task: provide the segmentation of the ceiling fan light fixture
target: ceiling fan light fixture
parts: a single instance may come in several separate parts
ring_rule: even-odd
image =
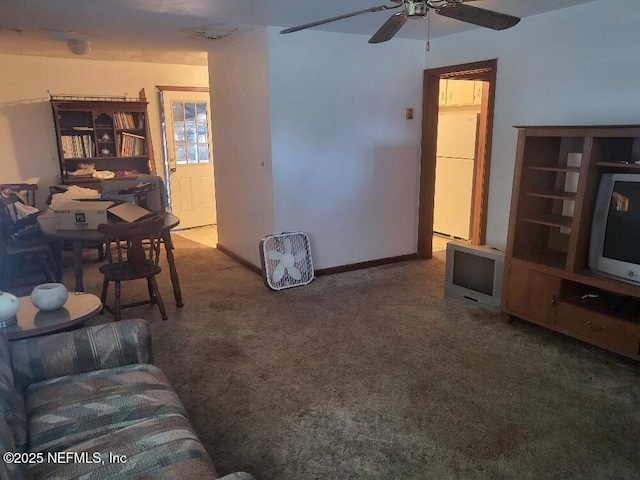
[[[409,18],[423,18],[427,15],[428,9],[427,2],[423,0],[421,1],[414,1],[408,0],[404,5],[405,11],[405,15]]]
[[[67,46],[70,52],[76,55],[81,56],[88,54],[91,50],[91,43],[88,41],[82,39],[70,38],[67,41]]]

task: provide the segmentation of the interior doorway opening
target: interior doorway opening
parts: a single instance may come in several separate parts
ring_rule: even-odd
[[[464,233],[450,237],[459,237],[477,245],[483,245],[486,237],[487,203],[490,166],[490,158],[497,64],[497,59],[425,70],[423,89],[423,118],[418,235],[418,258],[431,259],[434,246],[434,221],[438,224],[436,217],[436,186],[440,192],[438,216],[459,222],[457,227],[447,226],[450,230]],[[439,124],[451,124],[454,117],[444,119],[443,113],[463,113],[469,118],[474,117],[474,109],[463,112],[461,107],[469,107],[475,103],[477,109],[475,126],[447,126],[452,144],[443,149],[442,141],[439,137]],[[472,141],[473,160],[465,163],[463,176],[452,173],[458,171],[461,163],[469,156],[469,144]],[[465,129],[476,133],[474,140],[456,141]],[[440,166],[445,167],[437,185],[438,151],[448,156],[441,155]],[[448,166],[450,171],[447,179],[445,159],[453,159]],[[468,221],[468,238],[464,238],[465,225]],[[449,91],[449,82],[457,88]],[[441,244],[436,236],[436,244]]]
[[[446,238],[467,241],[471,238],[471,224],[474,169],[478,148],[478,130],[484,81],[459,79],[440,79],[440,88],[436,154],[436,169],[434,199],[434,216],[433,225],[434,235]],[[433,251],[437,251],[436,242],[438,237],[434,237]]]

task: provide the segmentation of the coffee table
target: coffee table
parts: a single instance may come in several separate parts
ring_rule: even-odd
[[[20,308],[17,314],[17,323],[0,329],[10,341],[54,333],[82,326],[87,320],[95,316],[103,308],[100,299],[93,294],[82,292],[69,292],[68,299],[62,308],[52,311],[45,312],[40,310],[32,304],[29,296],[19,297]]]

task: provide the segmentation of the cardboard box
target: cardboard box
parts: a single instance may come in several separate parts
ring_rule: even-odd
[[[136,197],[132,194],[122,194],[115,192],[109,192],[105,193],[102,193],[101,198],[103,200],[107,200],[112,201],[115,203],[119,202],[123,202],[136,203]]]
[[[152,211],[158,212],[162,212],[166,209],[162,197],[165,193],[162,179],[158,176],[150,175],[140,175],[136,177],[117,177],[110,179],[105,179],[101,181],[102,198],[117,200],[122,200],[137,204]]]
[[[107,209],[114,204],[112,201],[72,201],[64,204],[55,211],[56,230],[97,230],[98,224],[107,223]]]

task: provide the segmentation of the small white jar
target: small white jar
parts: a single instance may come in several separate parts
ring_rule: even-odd
[[[47,283],[36,286],[33,290],[30,297],[32,304],[42,311],[51,311],[61,308],[66,303],[68,296],[68,292],[65,286],[60,283]]]
[[[7,292],[0,292],[0,327],[5,327],[16,323],[15,315],[18,311],[20,306],[18,298],[14,295]]]

